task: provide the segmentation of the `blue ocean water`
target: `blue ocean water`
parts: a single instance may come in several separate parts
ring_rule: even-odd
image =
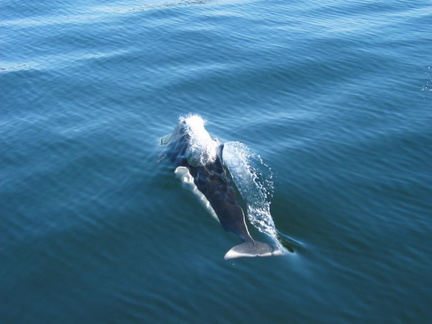
[[[291,322],[426,323],[432,320],[432,256],[432,109],[432,6],[430,1],[283,1],[277,0],[122,1],[2,1],[0,32],[0,321],[5,323],[148,322],[173,323]],[[156,163],[162,151],[159,139],[173,130],[180,116],[194,112],[207,119],[207,131],[224,142],[239,142],[254,153],[257,171],[271,174],[271,181],[263,183],[269,195],[261,202],[269,208],[280,242],[291,251],[283,257],[223,260],[224,253],[239,242],[210,217],[192,194],[182,188],[169,163]],[[264,236],[256,226],[248,224],[253,236]],[[260,205],[260,199],[242,203]]]

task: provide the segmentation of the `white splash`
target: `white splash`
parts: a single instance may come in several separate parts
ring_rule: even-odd
[[[220,144],[217,140],[213,139],[204,127],[205,121],[201,116],[197,115],[186,115],[188,116],[178,118],[180,123],[185,123],[186,130],[190,137],[189,142],[189,146],[187,154],[188,163],[193,166],[202,166],[206,165],[215,161],[217,156],[217,149]]]
[[[245,201],[247,206],[247,216],[252,225],[261,232],[270,236],[279,247],[283,248],[281,243],[278,240],[278,234],[272,217],[270,213],[270,199],[273,193],[272,171],[263,161],[260,156],[250,150],[245,144],[238,142],[229,142],[224,144],[223,159],[225,164],[228,168],[233,179],[242,197]]]

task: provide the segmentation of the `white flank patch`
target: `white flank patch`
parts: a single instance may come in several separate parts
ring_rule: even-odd
[[[207,199],[196,186],[193,178],[189,171],[186,167],[181,166],[176,168],[174,172],[177,178],[181,180],[182,182],[183,187],[191,191],[198,199],[203,206],[208,210],[212,217],[219,221],[219,220],[215,212],[210,203]]]

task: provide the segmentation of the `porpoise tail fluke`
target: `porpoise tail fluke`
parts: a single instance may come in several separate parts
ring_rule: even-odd
[[[225,254],[224,259],[226,260],[235,258],[246,257],[259,257],[276,256],[283,255],[282,251],[276,248],[271,247],[269,244],[257,241],[250,241],[237,245],[232,248]]]

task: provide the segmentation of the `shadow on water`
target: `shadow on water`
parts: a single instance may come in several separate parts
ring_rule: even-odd
[[[280,243],[288,252],[293,253],[302,248],[303,248],[303,244],[300,242],[278,231],[278,235],[277,238]]]

